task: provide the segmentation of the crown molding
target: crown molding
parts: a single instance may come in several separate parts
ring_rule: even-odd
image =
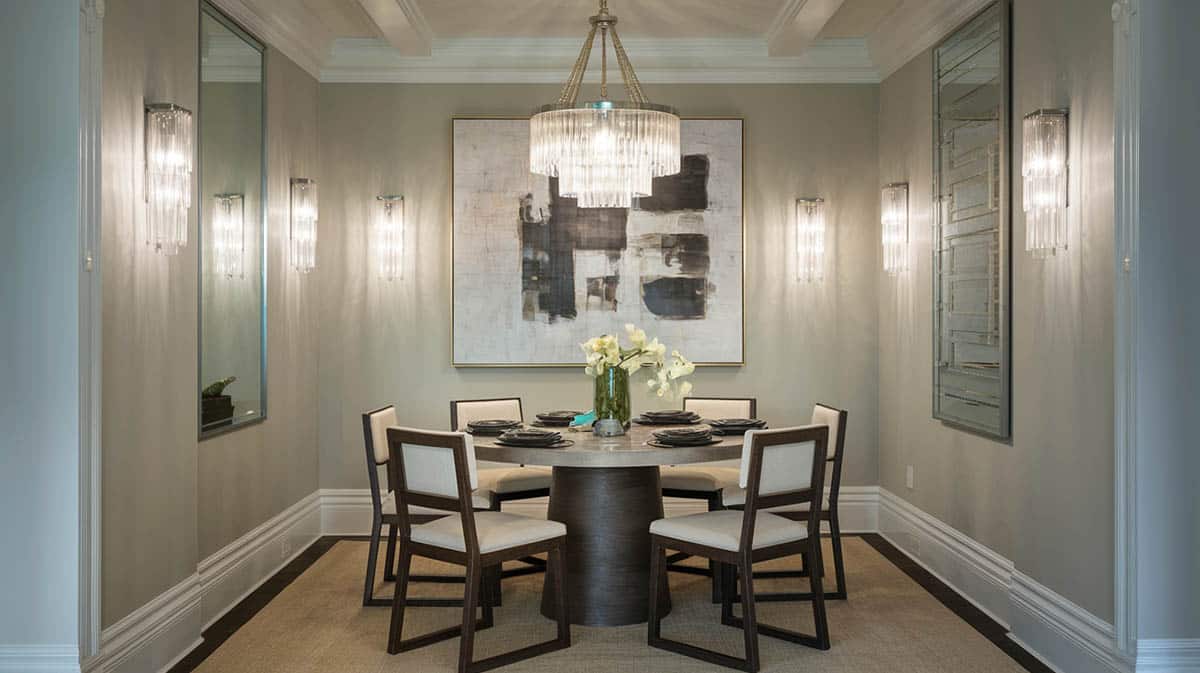
[[[383,39],[339,39],[333,43],[329,59],[320,71],[319,81],[327,83],[563,83],[578,55],[579,40],[571,38],[465,38],[434,40],[430,57],[403,56]],[[647,83],[879,83],[879,73],[869,57],[866,40],[858,39],[817,40],[801,57],[770,57],[765,39],[726,39],[624,40],[624,46],[632,56],[640,81]],[[598,81],[599,68],[592,68],[586,81]]]
[[[995,0],[905,0],[882,21],[879,28],[867,38],[870,59],[877,66],[881,79],[885,79],[909,61],[934,45],[954,29]]]
[[[322,63],[328,50],[328,44],[316,44],[312,37],[302,29],[293,28],[295,22],[275,14],[265,15],[243,0],[210,0],[215,5],[246,30],[259,40],[282,53],[315,78],[319,76]]]

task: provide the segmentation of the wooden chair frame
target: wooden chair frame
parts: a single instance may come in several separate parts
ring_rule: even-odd
[[[681,552],[677,552],[667,558],[668,571],[712,577],[712,603],[720,602],[721,583],[716,562],[712,561],[707,569],[680,565],[678,564],[692,555]],[[721,490],[670,489],[665,487],[662,491],[662,496],[706,501],[708,511],[716,511],[724,509]],[[688,400],[728,401],[749,402],[749,418],[757,419],[757,398],[709,397],[685,397],[682,401],[683,410],[686,410]]]
[[[461,637],[457,673],[478,673],[571,646],[570,629],[563,586],[565,564],[565,536],[486,553],[480,551],[471,496],[465,441],[461,437],[391,428],[387,431],[390,458],[388,471],[395,488],[399,521],[400,551],[395,599],[392,605],[387,651],[395,654],[456,637]],[[475,631],[493,626],[493,597],[489,591],[481,591],[482,580],[489,575],[497,577],[502,563],[537,553],[547,553],[552,568],[554,601],[557,617],[557,638],[477,661],[472,660]],[[463,566],[465,573],[462,624],[405,640],[402,636],[405,608],[411,603],[406,599],[412,559],[414,555]],[[408,491],[401,449],[403,443],[450,449],[454,455],[458,498]],[[465,552],[416,542],[411,539],[412,527],[408,510],[410,504],[458,514],[462,522]],[[476,611],[482,607],[482,620],[476,621]]]
[[[826,460],[832,467],[828,511],[822,505],[820,520],[829,522],[831,543],[835,570],[836,590],[825,592],[826,600],[846,600],[848,596],[846,586],[846,578],[839,515],[839,498],[848,412],[819,402],[817,406],[837,413],[839,420],[837,437],[830,438],[836,448],[834,456]],[[803,601],[812,600],[812,594],[807,592],[774,592],[757,594],[756,600],[760,602]],[[813,568],[805,562],[800,570],[756,571],[754,577],[761,579],[769,579],[807,577]],[[776,512],[776,514],[797,521],[804,521],[807,516],[807,512]],[[818,572],[825,572],[822,566]]]
[[[810,573],[812,601],[816,633],[812,635],[794,632],[758,622],[755,609],[753,563],[797,554],[808,559],[814,568],[822,564],[820,537],[819,502],[823,495],[828,436],[828,426],[808,426],[788,431],[754,436],[751,446],[746,498],[738,551],[729,551],[654,534],[651,535],[651,579],[648,628],[648,645],[727,667],[755,673],[760,669],[758,633],[824,650],[830,649],[830,640],[820,573]],[[667,588],[665,553],[668,548],[711,559],[720,564],[718,572],[724,586],[722,593],[722,624],[742,629],[746,656],[742,659],[689,644],[663,638],[658,603],[659,593]],[[759,495],[764,449],[773,445],[814,442],[814,454],[809,489]],[[757,515],[760,510],[810,502],[806,519],[808,534],[807,539],[754,549],[753,542]],[[732,608],[739,579],[741,587],[742,618],[735,616]]]
[[[519,414],[518,420],[524,423],[523,408],[523,403],[520,397],[502,397],[500,398],[489,398],[454,400],[450,401],[450,431],[459,431],[459,424],[458,405],[466,403],[516,401]],[[501,504],[505,502],[543,497],[549,497],[549,488],[543,489],[530,489],[502,494],[492,493],[490,511],[501,511]],[[540,558],[530,556],[517,560],[527,565],[523,567],[502,571],[501,576],[505,578],[515,576],[545,572],[546,562]],[[499,584],[495,587],[496,594],[494,599],[497,607],[503,604]]]

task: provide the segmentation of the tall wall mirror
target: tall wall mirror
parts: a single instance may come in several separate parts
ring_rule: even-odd
[[[200,64],[198,127],[199,131],[200,275],[199,431],[202,438],[232,430],[266,418],[265,173],[265,126],[264,47],[209,3],[201,3],[199,46]]]
[[[938,204],[934,236],[934,329],[933,414],[936,419],[1002,440],[1010,436],[1010,115],[1010,0],[998,0],[953,32],[934,49],[934,203]]]

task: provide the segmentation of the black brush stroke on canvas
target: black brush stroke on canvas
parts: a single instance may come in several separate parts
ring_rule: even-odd
[[[549,206],[534,213],[532,193],[520,197],[519,215],[522,258],[522,319],[532,320],[576,319],[578,312],[575,289],[575,251],[597,251],[606,253],[616,263],[628,250],[628,209],[614,208],[580,209],[576,199],[558,195],[558,179],[549,179]],[[696,319],[705,317],[709,265],[709,239],[704,233],[653,233],[641,236],[635,245],[636,253],[651,261],[652,270],[644,269],[640,281],[642,300],[649,311],[664,319]],[[688,155],[681,158],[681,173],[653,180],[654,196],[639,199],[638,209],[659,213],[706,210],[708,203],[707,189],[709,161],[706,155]],[[615,274],[585,277],[584,311],[616,311],[620,277]],[[680,219],[702,225],[702,216]]]

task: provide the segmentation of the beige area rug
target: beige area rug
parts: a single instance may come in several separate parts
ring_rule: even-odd
[[[390,608],[364,608],[360,606],[367,542],[340,541],[195,669],[203,673],[428,673],[455,671],[459,641],[454,639],[392,657],[385,652]],[[760,635],[763,672],[803,671],[840,673],[1021,672],[1023,668],[940,603],[859,537],[845,539],[850,600],[827,602],[833,649],[823,652]],[[573,647],[500,669],[545,673],[639,672],[694,673],[729,670],[646,646],[645,625],[612,628],[572,627]],[[741,631],[719,624],[719,607],[711,604],[707,577],[671,573],[674,610],[663,622],[663,635],[742,657]],[[503,607],[496,610],[496,626],[477,633],[476,659],[554,637],[554,624],[538,612],[542,574],[505,579]],[[809,603],[759,603],[760,621],[812,633],[812,615]],[[408,608],[405,621],[405,637],[457,624],[461,617],[461,608]],[[409,596],[451,596],[461,592],[461,585],[412,583]],[[807,579],[756,581],[757,590],[806,590]],[[414,573],[453,572],[453,567],[418,559]],[[390,595],[393,587],[380,583],[380,595]],[[763,568],[788,567],[777,561]]]

